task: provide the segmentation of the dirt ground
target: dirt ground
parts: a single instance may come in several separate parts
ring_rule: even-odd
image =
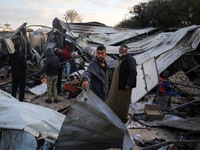
[[[57,103],[53,103],[55,102],[49,103],[51,104],[45,102],[45,99],[47,99],[47,93],[45,93],[39,96],[35,96],[35,95],[29,92],[28,92],[25,94],[25,98],[26,102],[29,102],[33,104],[40,105],[46,107],[47,107],[56,111],[60,110],[61,109],[65,108],[71,104],[69,99],[67,99],[68,95],[60,96],[58,96],[59,100],[59,102]]]

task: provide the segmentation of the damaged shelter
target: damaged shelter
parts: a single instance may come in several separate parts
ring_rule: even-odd
[[[116,115],[89,89],[81,91],[72,99],[69,107],[65,108],[59,108],[65,110],[65,115],[55,112],[51,113],[54,118],[37,118],[37,116],[25,116],[26,113],[21,115],[32,122],[29,124],[25,123],[20,126],[11,126],[15,119],[5,123],[5,118],[1,116],[1,137],[6,137],[0,142],[0,147],[5,146],[9,133],[17,134],[20,137],[29,137],[33,143],[31,149],[45,149],[45,144],[56,149],[101,149],[116,148],[125,150],[128,149],[149,149],[168,148],[170,145],[178,148],[190,145],[194,150],[200,141],[200,137],[193,133],[199,133],[199,118],[200,76],[199,72],[200,54],[199,46],[200,40],[200,27],[196,25],[178,29],[152,28],[148,28],[135,30],[109,27],[101,23],[96,22],[82,23],[67,23],[55,17],[52,23],[52,27],[39,26],[43,28],[35,33],[26,31],[26,28],[37,27],[40,25],[34,25],[26,26],[26,23],[22,24],[15,32],[6,38],[1,39],[0,56],[0,88],[6,91],[10,92],[11,80],[10,69],[7,63],[9,54],[13,52],[13,45],[18,42],[21,44],[29,66],[26,81],[28,90],[34,94],[39,96],[46,92],[46,84],[41,82],[40,73],[45,57],[45,50],[49,47],[55,49],[59,46],[71,45],[71,53],[76,52],[78,57],[68,60],[74,69],[71,73],[74,78],[79,77],[95,55],[96,46],[105,45],[107,54],[106,59],[110,73],[109,78],[112,83],[112,74],[118,59],[118,49],[121,44],[125,44],[129,47],[128,52],[136,59],[138,76],[137,77],[137,87],[132,90],[132,94],[129,115],[129,121],[124,125]],[[1,91],[1,107],[5,109],[15,107],[19,110],[26,112],[34,111],[30,109],[37,106],[19,106],[23,104]],[[41,144],[40,137],[49,132],[57,135],[53,142],[47,138]],[[169,137],[160,134],[167,129],[175,129],[173,137],[168,133],[164,133]],[[9,99],[15,101],[14,106],[10,105],[6,106],[3,104],[5,99]],[[43,124],[44,123],[50,125],[49,119],[54,122],[59,122],[59,127],[50,127]],[[50,110],[40,107],[36,109]],[[35,118],[36,123],[29,118]],[[37,126],[40,121],[43,126]],[[29,142],[22,144],[26,147]],[[64,87],[67,83],[63,79]],[[79,86],[81,86],[81,81],[79,80]],[[162,137],[167,139],[161,139],[158,135]],[[2,114],[6,113],[2,110]],[[29,105],[25,103],[22,105]],[[12,143],[17,144],[11,140]],[[26,109],[20,107],[26,107]]]

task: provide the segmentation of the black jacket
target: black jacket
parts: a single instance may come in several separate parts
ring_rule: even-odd
[[[126,85],[130,86],[132,88],[136,87],[136,78],[137,74],[136,65],[136,61],[132,56],[128,54],[129,55],[126,55],[120,67],[119,76],[119,90],[124,90]]]
[[[56,51],[55,54],[59,59],[60,64],[61,63],[65,61],[65,57],[64,53],[60,53]],[[59,71],[62,71],[63,69],[63,67],[60,67]]]
[[[43,69],[42,68],[42,73],[46,72],[46,75],[49,76],[53,76],[58,75],[58,70],[60,69],[60,65],[58,57],[55,55],[54,54],[52,49],[50,48],[49,47],[46,51],[47,58],[46,58]]]
[[[10,55],[9,60],[9,64],[11,67],[12,77],[15,78],[19,78],[17,79],[24,78],[25,78],[25,71],[27,68],[25,57],[22,53],[21,51],[17,50],[12,54]]]
[[[98,61],[97,57],[94,57],[90,63],[90,64],[88,68],[84,73],[82,76],[82,82],[86,81],[90,78],[89,88],[99,97],[104,101],[105,100],[105,96],[108,96],[109,89],[108,80],[108,69],[104,70],[100,63]],[[107,68],[107,63],[106,66]]]

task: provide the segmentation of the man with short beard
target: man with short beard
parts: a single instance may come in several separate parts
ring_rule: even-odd
[[[86,86],[88,87],[100,98],[104,101],[105,101],[108,95],[109,90],[108,79],[108,73],[107,64],[105,60],[106,54],[106,48],[102,45],[103,46],[98,46],[96,52],[96,57],[93,58],[89,65],[87,70],[86,70],[82,76],[82,86],[83,90]]]
[[[112,109],[115,114],[120,118],[122,122],[126,123],[128,121],[128,117],[127,115],[129,110],[129,106],[131,99],[132,88],[136,87],[136,78],[137,74],[136,67],[136,60],[129,54],[128,53],[128,49],[127,45],[124,44],[120,46],[119,50],[119,54],[120,58],[115,68],[115,70],[114,72],[111,86],[107,102],[108,106]]]

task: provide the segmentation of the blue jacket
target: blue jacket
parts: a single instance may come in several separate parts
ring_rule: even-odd
[[[90,78],[89,88],[99,97],[104,101],[105,101],[105,97],[109,96],[108,95],[109,90],[108,79],[108,70],[106,67],[106,72],[98,61],[97,57],[94,57],[90,63],[87,70],[83,73],[82,78],[82,82],[86,81]],[[107,63],[106,66],[107,68]]]

